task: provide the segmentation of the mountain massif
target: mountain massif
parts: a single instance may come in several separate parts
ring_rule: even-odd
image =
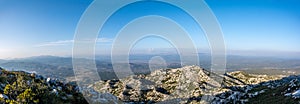
[[[214,74],[204,69],[197,66],[186,66],[181,68],[157,70],[147,75],[136,75],[117,80],[108,80],[97,82],[89,87],[94,89],[98,94],[107,96],[100,99],[93,99],[93,101],[100,101],[108,103],[127,103],[131,104],[136,103],[143,103],[180,104],[192,104],[203,103],[224,104],[231,103],[235,104],[260,103],[281,103],[298,104],[300,95],[300,76],[295,76],[273,75],[260,75],[250,74],[240,71],[230,72],[220,76],[210,77]],[[217,80],[221,78],[222,82]]]
[[[300,103],[300,76],[294,75],[274,75],[252,74],[241,71],[226,72],[225,74],[217,74],[198,66],[187,66],[180,68],[155,70],[147,74],[140,74],[128,76],[121,79],[112,79],[102,80],[83,88],[78,87],[75,82],[70,82],[62,81],[56,78],[46,77],[33,73],[21,71],[10,71],[0,68],[0,103],[26,103],[33,104],[37,103],[42,104],[59,104],[63,103],[78,104],[92,103],[109,104],[150,104],[154,103],[165,104],[196,104],[201,103],[224,104],[231,103],[235,104],[262,103],[281,103],[296,104]]]

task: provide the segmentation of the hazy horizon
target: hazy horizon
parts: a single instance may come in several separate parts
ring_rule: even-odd
[[[249,51],[231,50],[233,51],[227,52],[226,57],[231,56],[251,57],[261,57],[278,58],[296,59],[300,59],[300,53],[298,52],[283,52],[265,51],[261,51],[257,52]],[[166,52],[157,52],[149,53],[148,50],[144,50],[144,51],[137,52],[133,52],[128,54],[117,54],[121,56],[134,55],[150,55],[154,56],[167,55],[178,55],[178,53],[172,52],[169,53],[165,51]],[[51,56],[56,57],[63,57],[67,58],[72,57],[72,54],[66,55],[61,55],[45,54],[41,54],[39,55],[31,55],[19,57],[0,57],[0,60],[10,60],[19,59],[35,57]],[[106,54],[95,54],[95,57],[102,56],[108,56],[112,55],[108,53]],[[205,55],[210,55],[211,53],[206,51],[204,52],[199,52],[198,55],[204,54]],[[200,56],[199,56],[200,58],[202,57]],[[87,56],[86,58],[88,58]]]

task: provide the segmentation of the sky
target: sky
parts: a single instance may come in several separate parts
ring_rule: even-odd
[[[226,47],[228,54],[261,55],[300,55],[300,28],[300,0],[204,0],[211,9],[215,15],[222,29]],[[0,59],[25,57],[43,55],[67,56],[71,56],[72,52],[72,44],[77,25],[86,8],[94,1],[90,0],[28,0],[24,1],[18,0],[0,0]],[[129,8],[125,14],[121,12],[117,15],[109,20],[107,28],[102,35],[98,37],[96,49],[98,53],[108,53],[116,36],[117,30],[122,28],[120,23],[128,18],[141,15],[148,12],[143,9],[138,9],[146,5],[141,4],[133,8]],[[153,50],[159,50],[173,48],[168,41],[155,37],[149,37],[139,41],[133,46],[133,50],[141,50],[145,49],[148,52],[153,52]],[[185,15],[175,8],[167,8],[160,11],[155,11],[157,14],[169,16],[173,13],[178,13],[177,22],[187,28],[193,28],[193,23],[192,19]],[[209,47],[205,36],[202,32],[202,35],[198,35],[190,34],[190,35],[200,52],[205,52]],[[159,5],[154,4],[152,8],[160,9]],[[145,28],[151,28],[154,26],[145,26]],[[146,53],[142,51],[140,53]]]

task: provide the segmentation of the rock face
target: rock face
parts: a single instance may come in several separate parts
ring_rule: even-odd
[[[298,104],[300,100],[299,98],[300,80],[299,82],[300,76],[289,76],[275,75],[271,76],[263,75],[257,75],[249,74],[239,71],[237,72],[232,72],[227,74],[230,75],[235,78],[238,78],[238,81],[242,81],[246,84],[244,85],[233,85],[233,83],[227,84],[232,86],[227,86],[228,91],[217,94],[212,102],[213,104],[226,103],[258,103],[269,104],[276,103],[283,104],[281,103],[292,104]],[[224,82],[228,81],[229,80],[225,78]]]
[[[160,103],[193,103],[197,102],[199,103],[204,96],[208,97],[210,102],[238,102],[230,99],[236,99],[241,100],[243,94],[240,94],[240,92],[234,92],[234,88],[238,89],[247,90],[251,90],[252,87],[247,85],[262,83],[262,82],[279,79],[283,76],[277,76],[255,75],[245,73],[240,71],[236,72],[227,73],[224,75],[218,75],[214,73],[209,72],[197,66],[186,66],[186,67],[174,69],[168,69],[158,70],[154,71],[147,75],[140,75],[130,76],[122,79],[116,80],[112,80],[100,81],[91,86],[98,92],[103,93],[110,93],[117,97],[120,100],[124,102],[129,102]],[[215,74],[214,78],[209,76]],[[221,79],[222,82],[217,82]],[[211,95],[215,97],[213,97],[206,95]],[[224,95],[221,94],[224,93]]]
[[[117,80],[110,80],[97,82],[93,86],[96,91],[103,93],[110,93],[118,97],[121,101],[128,102],[150,102],[177,101],[187,103],[187,102],[198,101],[200,100],[202,95],[204,95],[206,88],[212,87],[208,85],[220,86],[220,84],[215,82],[208,75],[203,69],[197,66],[188,66],[181,68],[175,69],[171,69],[157,70],[148,75],[142,75],[130,76],[123,79]]]
[[[266,82],[272,80],[276,80],[280,79],[284,77],[283,75],[261,75],[249,74],[242,71],[236,71],[234,72],[227,73],[223,76],[225,76],[226,80],[224,80],[228,86],[229,85],[231,84],[235,86],[238,85],[257,84],[262,82]],[[234,83],[229,83],[233,81],[234,81]]]

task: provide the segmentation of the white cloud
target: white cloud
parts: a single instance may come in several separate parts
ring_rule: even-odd
[[[113,41],[113,39],[109,38],[98,38],[97,41],[97,43],[108,43]]]
[[[36,45],[36,47],[40,47],[53,46],[59,46],[72,44],[74,41],[72,40],[59,40],[61,41],[49,42],[48,42]]]
[[[72,45],[74,42],[74,40],[58,40],[60,41],[48,42],[36,45],[35,47],[42,47],[53,46],[57,46]],[[113,39],[107,38],[98,38],[97,41],[97,43],[109,43],[113,41]]]

